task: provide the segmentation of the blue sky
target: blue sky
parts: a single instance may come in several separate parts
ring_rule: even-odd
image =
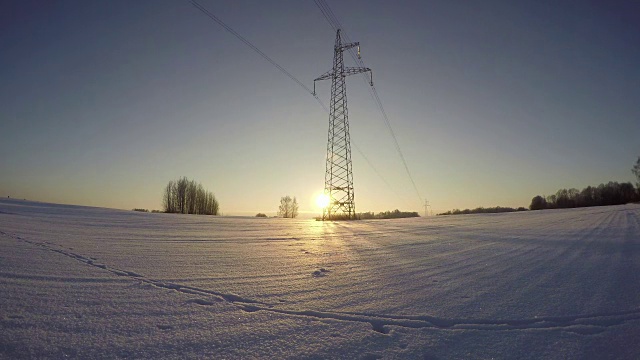
[[[0,194],[35,200],[121,208],[160,208],[161,192],[168,181],[185,175],[198,181],[218,196],[224,214],[275,213],[281,195],[297,196],[302,212],[317,212],[313,199],[323,188],[328,116],[308,93],[186,1],[177,0],[103,1],[11,1],[0,4],[0,176]],[[422,198],[429,198],[434,211],[481,206],[527,206],[533,196],[610,181],[632,181],[631,167],[640,153],[640,6],[637,2],[387,1],[327,1],[352,40],[360,42],[364,61],[373,71],[375,84]],[[198,1],[311,88],[313,79],[331,68],[334,33],[313,1]],[[416,210],[423,208],[404,169],[383,120],[360,77],[350,77],[347,83],[352,140],[389,184],[384,182],[356,150],[353,154],[356,207],[357,211]],[[319,97],[328,104],[330,83],[318,83]]]

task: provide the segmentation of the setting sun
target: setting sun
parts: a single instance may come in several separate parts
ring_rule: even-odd
[[[316,205],[321,208],[323,209],[327,207],[329,205],[330,199],[328,195],[324,194],[321,194],[317,196],[316,201]]]

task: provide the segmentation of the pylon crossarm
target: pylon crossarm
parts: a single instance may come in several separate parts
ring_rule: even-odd
[[[344,70],[343,74],[346,76],[362,73],[367,72],[371,72],[371,70],[370,68],[362,67],[345,67]]]
[[[317,81],[331,79],[333,78],[334,71],[332,70],[330,70],[318,77],[319,78],[314,79],[314,82]]]
[[[359,46],[359,42],[352,42],[354,43],[341,44],[340,48],[339,46],[339,51],[343,51],[351,48]]]

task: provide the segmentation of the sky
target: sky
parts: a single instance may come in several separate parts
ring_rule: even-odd
[[[319,214],[314,200],[324,187],[328,115],[309,93],[185,0],[41,1],[8,0],[0,5],[0,195],[41,201],[127,209],[138,208],[161,209],[162,190],[170,180],[185,176],[201,183],[216,195],[224,215],[276,214],[281,195],[297,196],[301,214]],[[428,199],[434,213],[451,209],[496,206],[528,206],[533,196],[555,193],[559,188],[579,188],[611,181],[635,181],[630,169],[640,154],[640,3],[633,1],[530,1],[327,1],[351,40],[360,42],[363,61],[373,70],[373,80],[418,191],[413,187],[380,112],[360,76],[348,77],[347,85],[356,211],[425,210],[420,199]],[[331,69],[335,33],[313,1],[226,1],[198,0],[201,4],[310,88],[314,78]],[[318,98],[329,104],[330,82],[317,83]],[[344,65],[356,66],[348,56]]]

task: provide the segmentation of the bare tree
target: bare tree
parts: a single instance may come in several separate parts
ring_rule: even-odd
[[[208,192],[207,195],[207,212],[205,212],[209,215],[218,215],[219,211],[219,204],[215,197],[213,193]]]
[[[182,177],[177,181],[176,188],[177,212],[185,214],[187,209],[186,204],[186,199],[188,183],[188,179],[186,177]]]
[[[638,159],[632,169],[632,171],[635,175],[637,179],[637,185],[639,192],[640,190],[640,157],[638,157]]]
[[[281,197],[279,209],[278,214],[280,217],[287,218],[293,218],[297,217],[298,213],[298,205],[297,200],[294,196],[293,200],[289,195]]]
[[[168,213],[172,213],[175,212],[174,198],[173,193],[174,182],[173,181],[169,181],[163,193],[163,205],[164,211]]]
[[[282,197],[281,197],[279,209],[278,214],[281,217],[285,218],[289,218],[290,216],[290,205],[292,200],[289,195]]]
[[[294,197],[292,202],[291,205],[291,210],[290,212],[291,218],[296,218],[298,215],[298,205],[296,197]]]
[[[186,195],[187,199],[186,203],[187,211],[188,214],[196,214],[197,194],[197,185],[195,181],[196,180],[192,180],[187,182],[187,190]]]
[[[197,214],[206,214],[207,212],[206,206],[207,200],[207,195],[205,190],[201,183],[197,185],[196,194],[196,206],[195,204]]]

